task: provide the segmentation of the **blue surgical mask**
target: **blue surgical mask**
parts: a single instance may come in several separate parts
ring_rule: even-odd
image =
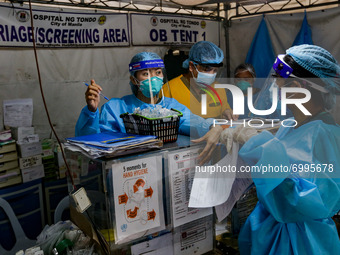
[[[198,85],[202,87],[205,87],[205,85],[210,85],[214,82],[216,77],[216,73],[213,74],[201,72],[197,70],[196,66],[195,65],[196,70],[198,73],[197,77],[196,79],[193,74],[193,77],[193,78]]]
[[[153,96],[157,96],[163,85],[163,77],[154,76],[149,79],[144,80],[140,82],[140,84],[139,88],[145,97],[149,98],[151,97],[150,90],[150,85],[151,87],[151,88]],[[150,83],[151,80],[151,85]]]
[[[251,84],[249,82],[242,80],[236,83],[237,88],[238,87],[244,92],[246,92],[248,87],[251,87]]]

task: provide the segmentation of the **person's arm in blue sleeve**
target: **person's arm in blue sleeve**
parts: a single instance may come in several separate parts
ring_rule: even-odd
[[[293,173],[291,169],[291,164],[295,163],[297,164],[308,165],[332,162],[339,166],[338,160],[328,158],[328,155],[332,155],[331,148],[328,149],[324,146],[317,146],[319,140],[327,138],[326,134],[321,138],[316,138],[312,136],[309,144],[315,147],[311,147],[300,148],[300,151],[295,151],[295,154],[303,153],[307,154],[302,157],[306,161],[293,162],[291,157],[288,153],[284,143],[267,132],[262,133],[250,139],[241,149],[239,154],[249,165],[256,166],[262,171],[258,173],[252,173],[252,177],[257,189],[258,198],[263,205],[278,222],[294,222],[325,218],[333,216],[340,203],[340,184],[339,179],[331,178],[327,172],[323,173],[308,172],[298,173]],[[273,171],[269,172],[270,166],[275,167],[286,166],[289,171]],[[318,151],[317,156],[313,155],[316,147],[318,147]],[[330,153],[320,153],[321,151],[330,150]],[[331,144],[331,140],[323,141],[321,142]],[[324,158],[321,160],[315,159],[320,156]],[[305,132],[309,136],[311,133]],[[289,138],[294,140],[294,137]],[[267,172],[264,172],[265,167]]]
[[[121,100],[119,99],[111,99],[111,100],[102,106],[101,111],[99,123],[100,123],[100,132],[125,132],[125,129],[123,121],[120,117],[120,114],[125,112],[121,109]]]
[[[85,106],[82,110],[76,124],[75,131],[75,136],[80,136],[98,133],[100,132],[99,123],[99,111],[98,109],[94,112],[89,111],[87,106]]]

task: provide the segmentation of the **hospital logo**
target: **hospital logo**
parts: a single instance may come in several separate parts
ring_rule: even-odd
[[[18,11],[16,14],[16,19],[20,22],[24,22],[28,21],[30,16],[28,12],[26,11]]]
[[[151,16],[150,22],[152,26],[157,26],[158,24],[158,18],[154,16],[152,18]]]
[[[98,24],[101,25],[105,24],[106,20],[106,16],[104,15],[102,16],[100,16],[98,20]]]
[[[179,154],[175,154],[174,157],[175,160],[178,160],[179,158]]]

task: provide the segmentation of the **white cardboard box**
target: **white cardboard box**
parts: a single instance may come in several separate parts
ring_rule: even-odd
[[[17,141],[19,153],[20,157],[25,158],[23,157],[28,157],[40,154],[42,153],[42,147],[41,142],[27,143],[18,143]]]
[[[27,136],[35,134],[34,133],[34,127],[17,127],[15,128],[11,128],[12,132],[12,135],[15,140],[20,141],[24,140]]]
[[[44,177],[45,176],[44,169],[43,165],[39,165],[37,166],[36,166],[24,169],[21,169],[22,179],[23,183],[27,182]]]
[[[28,157],[23,158],[19,158],[19,163],[20,169],[23,169],[39,165],[42,165],[42,155],[40,154],[38,155],[36,155]]]

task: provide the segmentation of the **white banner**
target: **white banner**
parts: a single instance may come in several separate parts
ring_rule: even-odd
[[[199,41],[205,40],[210,41],[219,46],[219,22],[206,19],[178,16],[159,15],[137,14],[130,14],[131,23],[132,45],[191,45]]]
[[[121,14],[105,12],[80,12],[76,10],[61,11],[51,11],[52,9],[34,7],[32,14],[33,18],[34,34],[37,47],[102,47],[125,46],[129,46],[128,18],[127,14]],[[14,46],[18,47],[33,47],[33,33],[31,25],[31,16],[28,8],[14,7],[10,5],[0,5],[0,46],[6,47],[10,47]]]

